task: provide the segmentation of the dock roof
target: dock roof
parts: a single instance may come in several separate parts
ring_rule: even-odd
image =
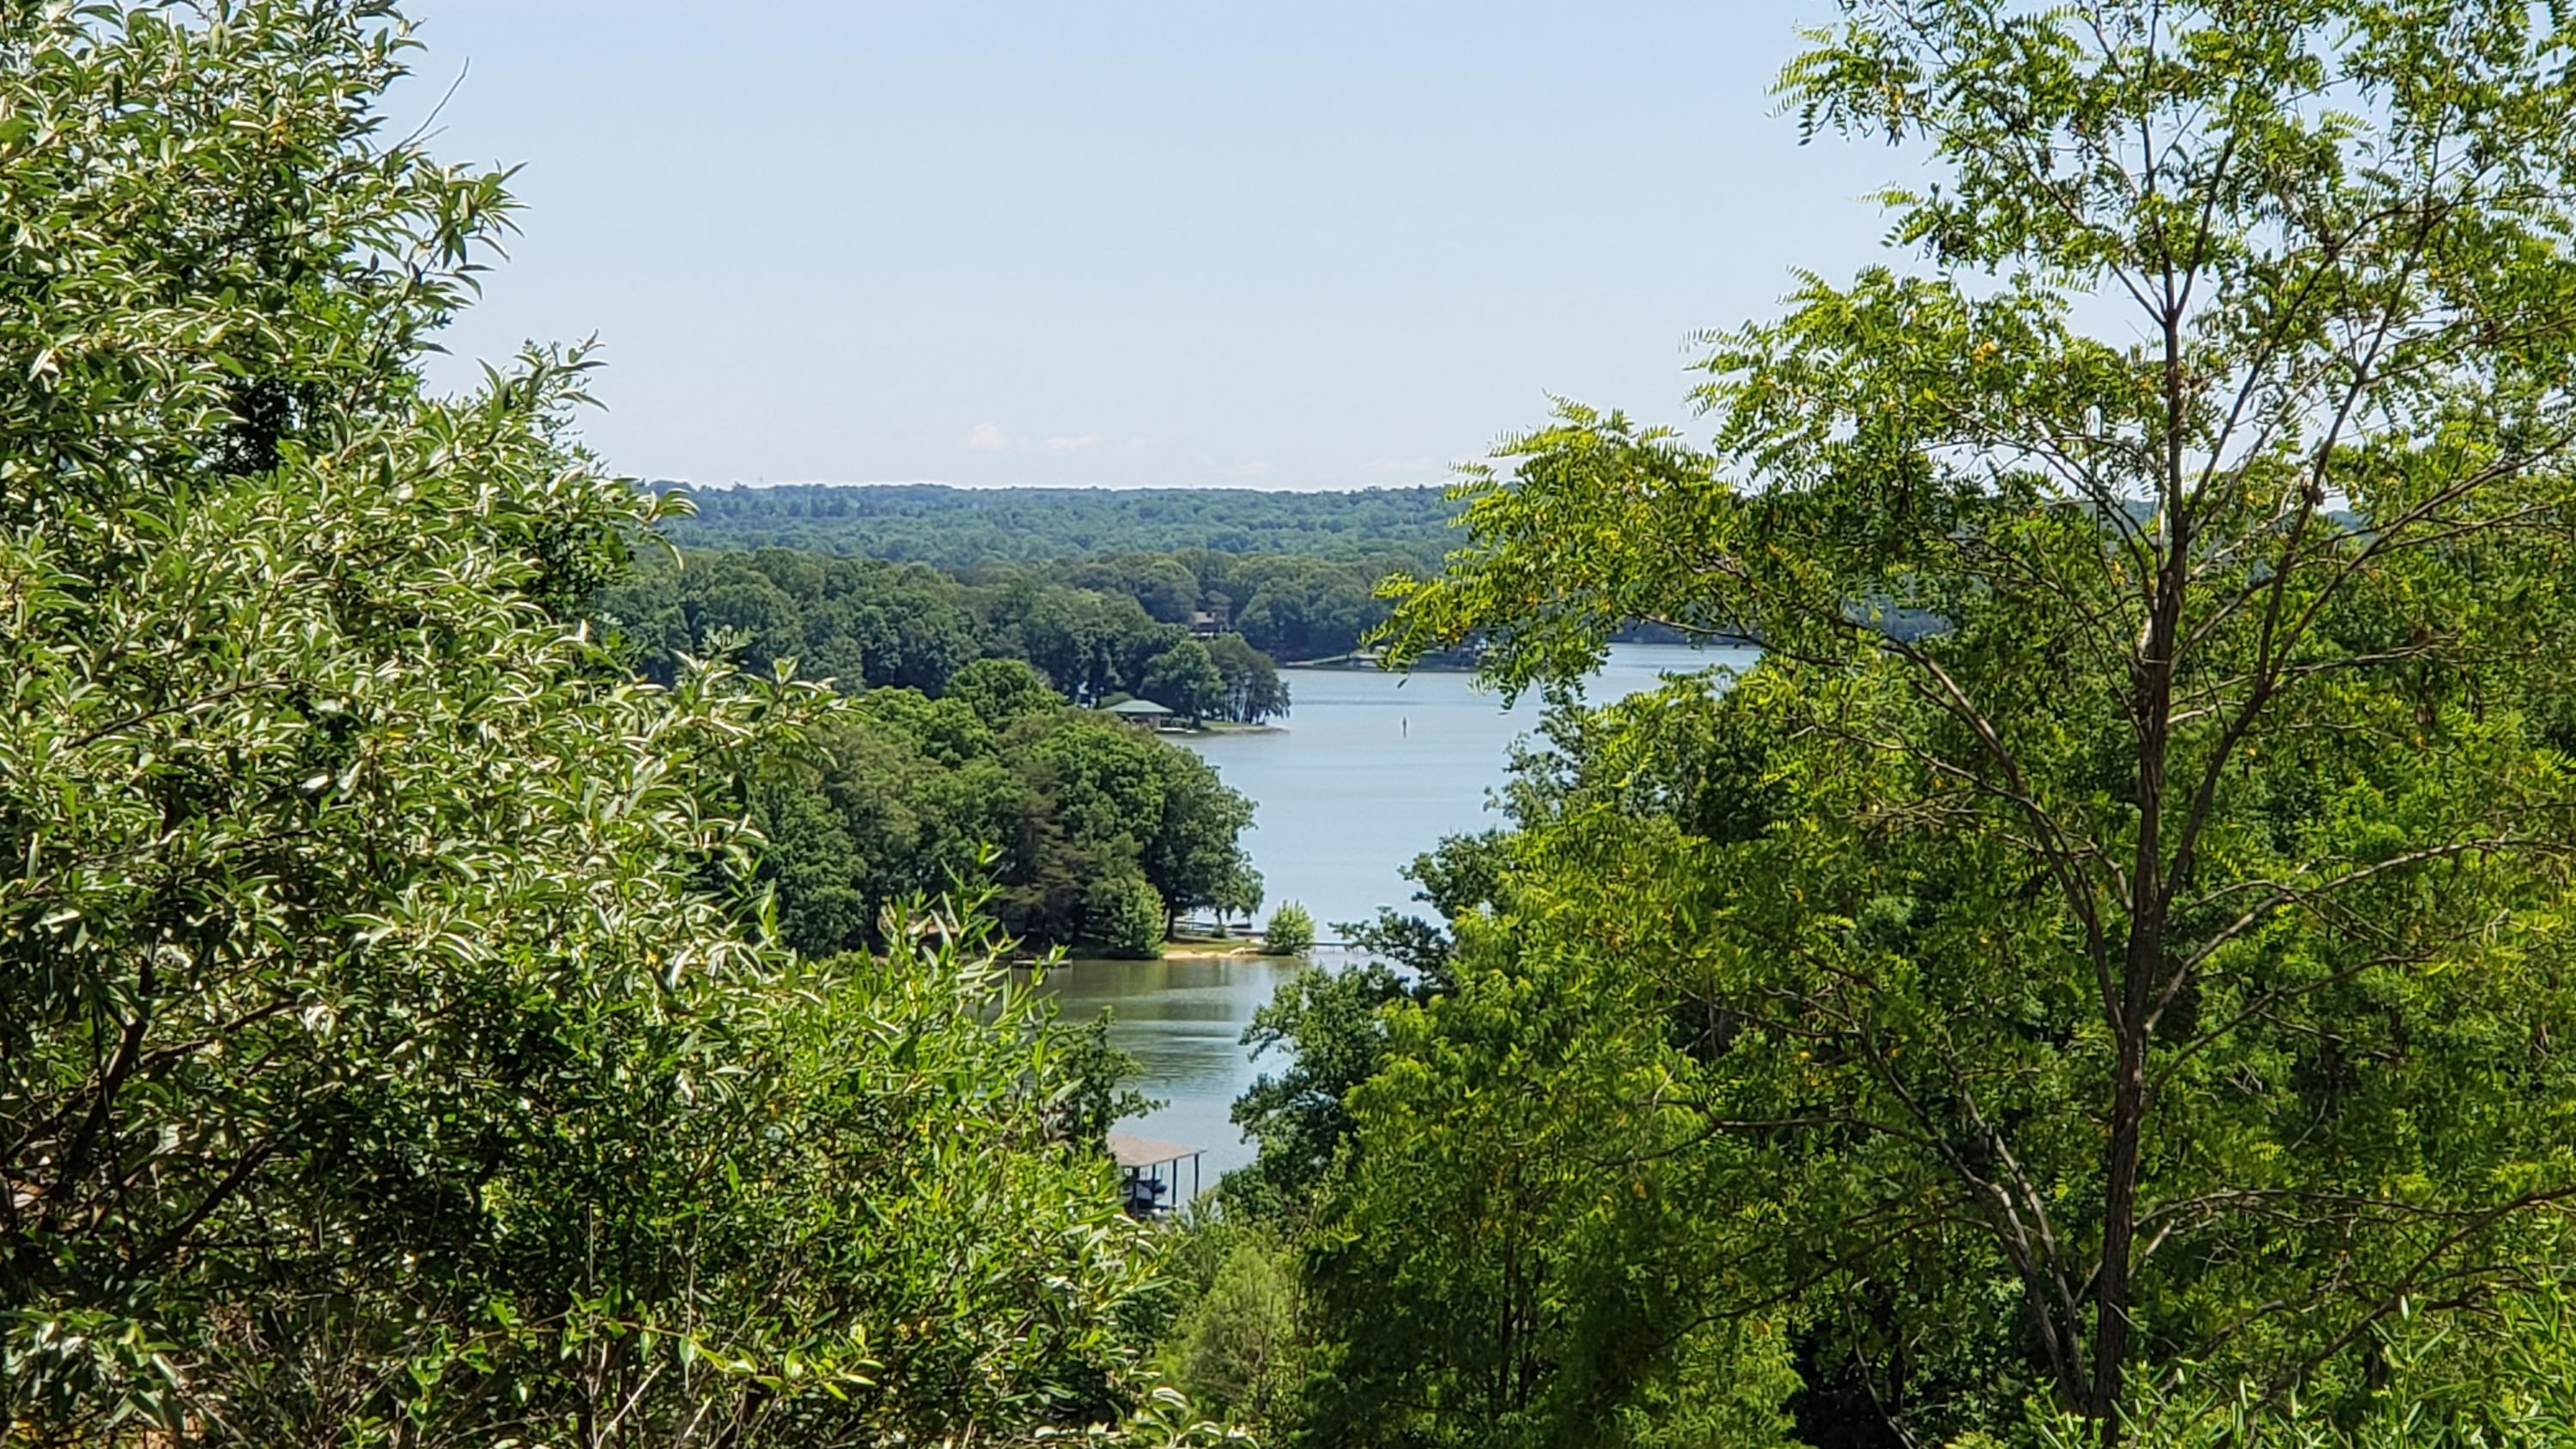
[[[1140,1168],[1197,1157],[1204,1152],[1201,1148],[1140,1138],[1124,1133],[1112,1132],[1107,1135],[1107,1145],[1113,1157],[1121,1167]]]

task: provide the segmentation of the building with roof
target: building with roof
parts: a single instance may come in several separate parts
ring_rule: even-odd
[[[1173,710],[1152,700],[1135,698],[1107,707],[1104,712],[1144,728],[1160,730],[1174,728],[1180,720]]]

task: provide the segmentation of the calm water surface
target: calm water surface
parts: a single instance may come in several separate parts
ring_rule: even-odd
[[[1540,704],[1526,698],[1513,710],[1460,674],[1389,675],[1372,671],[1286,670],[1294,707],[1285,729],[1274,733],[1194,736],[1189,741],[1258,807],[1247,845],[1264,878],[1269,905],[1292,899],[1308,906],[1325,937],[1339,936],[1335,924],[1370,918],[1380,904],[1416,910],[1400,868],[1447,836],[1503,824],[1489,802],[1505,780],[1511,748],[1540,724]],[[1139,1089],[1169,1105],[1122,1128],[1145,1137],[1206,1147],[1205,1182],[1250,1160],[1252,1152],[1229,1121],[1231,1102],[1272,1061],[1252,1062],[1238,1041],[1254,1010],[1300,967],[1293,962],[1083,962],[1054,973],[1045,984],[1071,1019],[1114,1010],[1113,1042],[1141,1062]],[[1696,650],[1675,646],[1618,646],[1586,693],[1596,703],[1655,688],[1663,674],[1751,664],[1752,650]]]

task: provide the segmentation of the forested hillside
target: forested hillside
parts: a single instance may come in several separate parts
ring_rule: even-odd
[[[848,721],[819,726],[808,747],[772,763],[750,796],[764,844],[759,877],[776,889],[782,938],[811,955],[878,945],[877,921],[889,903],[969,885],[994,885],[996,918],[1030,946],[1086,944],[1123,954],[1151,954],[1172,916],[1206,907],[1245,912],[1260,904],[1260,881],[1236,842],[1252,811],[1196,754],[1098,715],[1093,706],[1147,696],[1189,718],[1255,723],[1287,710],[1287,693],[1270,661],[1235,634],[1199,639],[1183,626],[1155,621],[1132,598],[1034,581],[971,588],[928,568],[767,550],[699,555],[683,567],[653,556],[590,603],[607,641],[647,679],[677,686],[699,660],[718,659],[761,676],[784,670],[833,685],[857,705]]]
[[[1196,753],[1089,710],[1070,708],[1029,667],[1014,660],[985,659],[958,670],[940,699],[901,686],[870,690],[857,699],[849,720],[816,728],[802,749],[773,758],[748,791],[751,817],[763,840],[757,876],[776,890],[777,924],[783,943],[813,956],[883,945],[884,912],[905,900],[988,885],[996,889],[985,908],[1028,949],[1081,944],[1101,955],[1154,956],[1175,914],[1209,908],[1246,915],[1262,903],[1262,884],[1239,842],[1253,809]]]
[[[894,587],[926,619],[952,612],[960,594],[934,599],[927,581],[933,569],[971,586],[963,605],[1013,630],[1053,585],[1130,600],[1154,623],[1193,627],[1200,635],[1234,635],[1274,661],[1296,662],[1348,655],[1389,616],[1375,586],[1391,574],[1435,568],[1447,544],[1446,504],[1436,488],[1337,494],[1277,494],[1246,491],[958,490],[924,485],[832,488],[800,486],[685,493],[699,513],[667,528],[711,572],[718,553],[753,552],[755,569],[787,592],[832,612],[819,590],[843,595],[852,609],[886,615],[870,594]],[[732,597],[715,612],[765,648],[790,642],[781,604],[734,576],[705,585],[648,574],[645,588]],[[1075,697],[1089,697],[1103,666],[1084,660],[1028,656]],[[802,656],[841,678],[862,678],[828,626]],[[1060,652],[1089,650],[1075,635],[1147,632],[1131,619],[1101,619],[1095,628],[1053,624]],[[824,561],[835,557],[925,565],[908,572],[855,572]],[[666,605],[629,597],[627,617],[661,616],[665,642],[677,642]],[[1138,675],[1106,687],[1147,694]],[[791,552],[821,556],[799,565],[784,561]]]
[[[1433,561],[1450,546],[1450,510],[1441,488],[1431,486],[1339,492],[1147,488],[1129,490],[1030,488],[962,489],[930,484],[691,487],[658,482],[689,494],[697,514],[671,527],[672,536],[684,544],[723,548],[785,547],[834,554],[928,563],[951,571],[996,562],[1060,559],[1105,554],[1210,550],[1223,553],[1309,555],[1340,560],[1392,555]]]

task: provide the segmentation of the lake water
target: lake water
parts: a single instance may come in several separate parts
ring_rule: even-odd
[[[1188,737],[1230,785],[1256,802],[1256,823],[1245,842],[1264,880],[1268,905],[1295,899],[1312,911],[1324,936],[1337,937],[1336,923],[1369,919],[1380,905],[1416,909],[1400,868],[1445,837],[1504,824],[1488,803],[1506,778],[1511,749],[1540,724],[1541,706],[1529,697],[1510,710],[1463,674],[1391,675],[1374,671],[1286,670],[1294,711],[1281,732]],[[1070,1020],[1113,1009],[1112,1043],[1140,1061],[1139,1090],[1169,1105],[1122,1125],[1122,1131],[1208,1149],[1202,1165],[1206,1185],[1253,1155],[1229,1120],[1231,1103],[1262,1069],[1238,1042],[1254,1011],[1300,964],[1239,958],[1221,961],[1085,962],[1055,972],[1045,984]],[[1618,645],[1586,691],[1596,703],[1657,687],[1663,674],[1751,665],[1754,650]],[[1331,969],[1332,953],[1324,952],[1316,969]]]

